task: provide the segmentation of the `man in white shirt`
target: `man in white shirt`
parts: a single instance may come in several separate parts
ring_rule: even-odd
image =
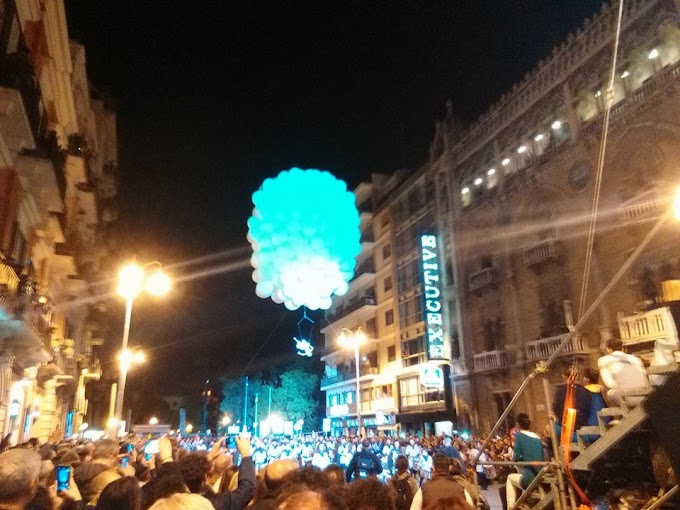
[[[643,362],[636,356],[623,352],[623,341],[617,338],[609,338],[606,343],[606,354],[598,359],[598,366],[603,383],[608,387],[607,398],[610,405],[619,406],[622,402],[622,396],[627,389],[649,387],[649,382]],[[638,404],[644,397],[626,397],[626,403],[633,406]]]

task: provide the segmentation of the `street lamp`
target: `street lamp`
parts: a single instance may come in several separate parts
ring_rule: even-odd
[[[360,375],[359,354],[360,346],[366,342],[366,336],[360,327],[353,331],[343,327],[338,339],[338,340],[341,345],[348,349],[354,349],[355,356],[356,388],[356,399],[355,397],[357,416],[357,435],[361,436],[362,427],[361,414],[360,380],[359,382]]]
[[[121,364],[118,383],[115,411],[115,418],[119,423],[122,419],[124,393],[127,374],[131,361],[138,361],[128,357],[126,353],[130,353],[127,349],[131,319],[131,314],[134,301],[139,294],[145,290],[151,294],[157,296],[163,295],[169,291],[171,286],[170,278],[162,271],[160,263],[152,262],[143,266],[131,263],[123,267],[119,272],[118,285],[118,294],[126,300],[126,311],[121,351]],[[153,266],[157,267],[152,270]]]
[[[155,417],[151,417],[149,421],[149,425],[157,425],[159,422],[159,420]]]

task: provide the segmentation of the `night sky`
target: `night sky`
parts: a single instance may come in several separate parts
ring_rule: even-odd
[[[443,117],[445,101],[451,98],[455,113],[465,124],[474,120],[600,7],[601,1],[478,0],[450,1],[241,2],[215,8],[218,3],[163,2],[122,0],[65,0],[70,37],[86,45],[88,75],[98,92],[115,100],[118,120],[121,213],[119,231],[121,254],[135,254],[140,262],[158,259],[178,277],[249,258],[246,221],[252,211],[251,195],[265,179],[293,166],[327,169],[353,187],[372,173],[416,167],[426,159],[435,121]],[[195,391],[206,378],[222,373],[241,375],[252,359],[254,368],[294,359],[293,338],[302,312],[286,312],[284,307],[255,297],[250,268],[179,282],[171,296],[157,302],[141,297],[134,308],[130,343],[147,349],[152,362],[131,379],[171,394]],[[120,316],[122,333],[123,307],[113,300],[111,310]],[[320,326],[324,317],[314,316]]]

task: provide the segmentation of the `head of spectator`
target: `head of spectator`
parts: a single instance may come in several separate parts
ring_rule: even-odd
[[[322,471],[327,475],[331,488],[342,489],[345,485],[345,473],[344,469],[340,466],[336,464],[330,464]]]
[[[92,461],[93,457],[94,447],[94,443],[88,443],[78,447],[77,450],[80,459],[80,463],[86,463]]]
[[[0,452],[0,504],[10,507],[23,508],[33,498],[38,486],[41,464],[41,459],[38,453],[30,449],[16,448]]]
[[[409,468],[409,463],[408,459],[406,455],[401,454],[396,458],[395,463],[395,467],[398,475],[402,474],[408,470]]]
[[[313,491],[320,492],[327,490],[330,486],[330,482],[328,477],[320,468],[309,465],[289,472],[283,477],[282,486],[285,489],[292,486],[304,486],[308,489]]]
[[[118,458],[119,446],[117,440],[105,438],[97,441],[94,445],[92,456],[92,462],[105,464],[109,467],[116,467],[118,464]]]
[[[369,449],[371,445],[371,441],[367,438],[366,438],[361,441],[362,450],[367,450]]]
[[[183,478],[191,493],[202,493],[204,490],[204,486],[211,469],[211,464],[205,452],[191,452],[179,461],[180,469]]]
[[[517,417],[517,424],[520,430],[529,430],[531,425],[531,423],[530,419],[528,415],[524,413],[519,413]]]
[[[135,477],[123,477],[108,484],[101,493],[97,503],[96,510],[141,510],[142,506],[141,490],[138,481]]]
[[[149,510],[215,510],[211,502],[204,497],[197,494],[180,493],[176,493],[168,497],[157,500],[150,508]]]
[[[450,436],[446,436],[443,441],[444,446],[447,447],[452,445],[452,439]]]
[[[78,452],[75,448],[68,447],[66,448],[61,448],[57,453],[53,460],[54,465],[69,465],[73,467],[77,466],[81,463],[81,459]]]
[[[353,510],[395,510],[395,504],[394,494],[389,486],[382,483],[374,477],[357,480],[349,486],[346,495],[346,500],[347,506]]]
[[[103,471],[93,478],[86,488],[82,488],[83,499],[86,504],[96,504],[101,494],[108,485],[122,478],[123,477],[119,471],[115,469],[110,469]]]
[[[53,462],[49,460],[43,460],[40,467],[39,482],[40,485],[46,487],[50,484],[50,479],[53,472],[55,468],[55,466]]]
[[[593,367],[586,367],[583,371],[583,375],[584,385],[598,385],[599,381],[600,374],[598,369]]]
[[[441,453],[436,453],[433,457],[433,469],[435,474],[449,474],[450,463],[448,458],[445,454]]]
[[[458,495],[452,494],[452,495],[434,500],[427,506],[427,510],[474,510],[473,506],[468,503],[465,498]]]
[[[348,510],[348,506],[344,503],[340,497],[332,493],[325,491],[313,491],[309,490],[304,486],[292,486],[282,493],[275,508],[278,510]]]
[[[613,337],[606,340],[605,345],[605,350],[607,354],[617,351],[623,351],[623,342],[621,339]]]
[[[279,491],[286,476],[299,468],[298,463],[292,459],[278,459],[270,463],[266,468],[264,478],[266,488],[270,491]]]

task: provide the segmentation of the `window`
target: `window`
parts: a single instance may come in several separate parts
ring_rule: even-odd
[[[418,338],[402,342],[401,346],[402,348],[402,355],[403,365],[407,367],[409,366],[413,366],[426,361],[426,356],[424,344],[424,336],[417,337]]]
[[[388,326],[393,324],[394,322],[394,314],[393,310],[389,310],[385,312],[385,325]]]
[[[384,214],[381,219],[381,226],[383,229],[387,227],[389,225],[390,219],[389,221],[389,216],[386,214]]]
[[[382,249],[382,258],[385,259],[389,258],[391,255],[391,245],[388,243],[384,245]]]
[[[370,335],[371,336],[376,336],[376,327],[375,318],[371,318],[366,321],[365,325],[366,333]]]
[[[384,288],[384,292],[387,292],[391,290],[393,285],[392,284],[392,280],[391,276],[389,276],[384,279],[383,284]]]
[[[352,392],[350,391],[345,394],[347,404],[352,404],[354,401],[354,392]]]
[[[395,361],[396,357],[396,348],[393,344],[392,346],[388,346],[387,351],[387,361],[390,362]]]

